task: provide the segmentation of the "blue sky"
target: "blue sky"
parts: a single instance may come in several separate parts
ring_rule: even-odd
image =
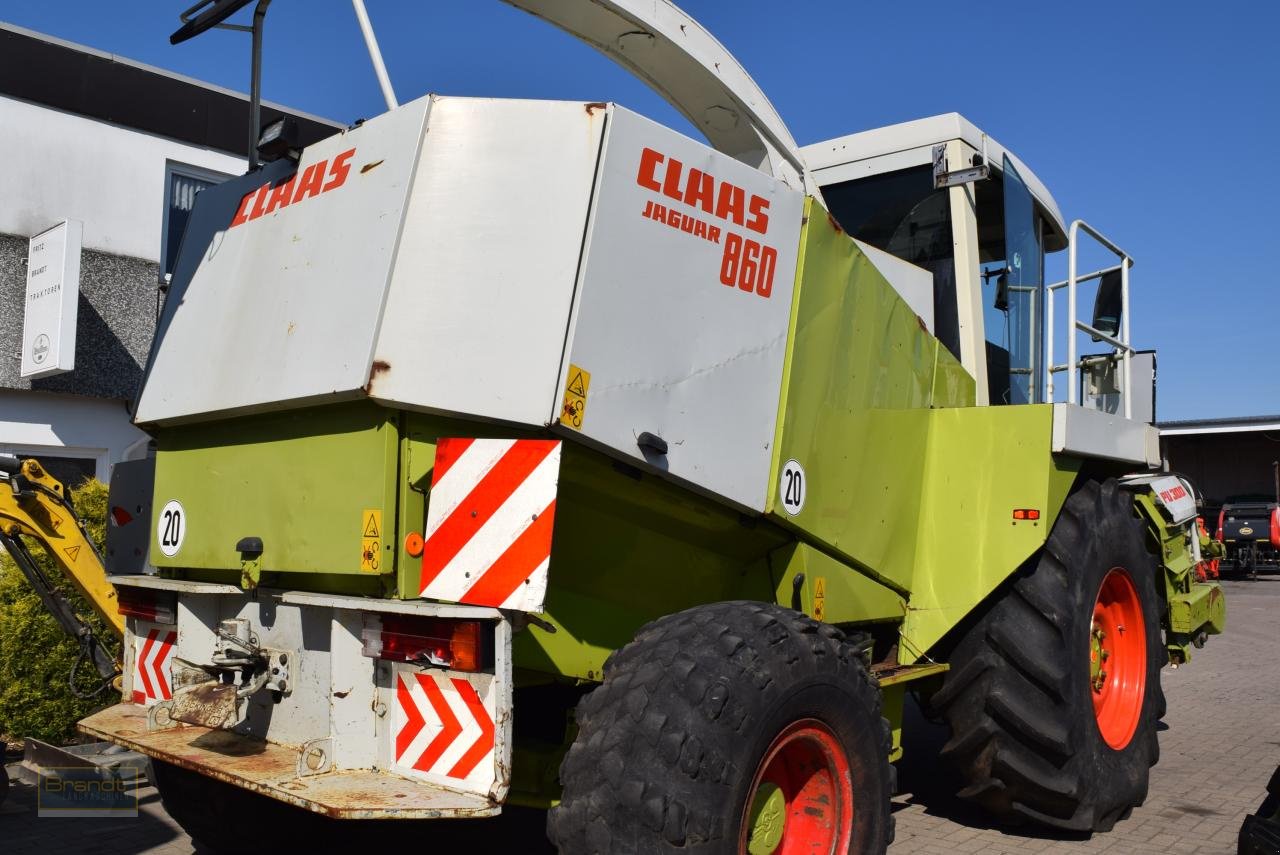
[[[1084,218],[1117,241],[1136,258],[1132,333],[1136,345],[1159,350],[1159,419],[1280,413],[1280,374],[1276,362],[1280,306],[1275,209],[1280,198],[1280,60],[1273,43],[1280,26],[1280,3],[1226,1],[1210,5],[1136,0],[1122,3],[1087,0],[1068,5],[996,0],[967,8],[939,3],[795,2],[684,0],[683,6],[725,44],[760,83],[801,144],[947,111],[959,111],[1020,156],[1049,186],[1067,219]],[[400,101],[428,93],[618,101],[688,133],[687,124],[638,81],[582,44],[501,2],[366,0]],[[264,97],[341,121],[374,115],[384,108],[349,2],[344,0],[275,0],[267,18]],[[186,3],[145,0],[5,4],[0,19],[239,90],[248,90],[248,38],[245,34],[216,31],[174,48],[166,41]],[[1056,279],[1066,254],[1051,257],[1048,275]]]

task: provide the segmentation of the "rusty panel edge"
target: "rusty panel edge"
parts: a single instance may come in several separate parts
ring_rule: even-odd
[[[151,732],[146,731],[146,709],[124,702],[89,716],[78,724],[79,731],[121,745],[156,759],[335,819],[413,819],[493,817],[501,812],[500,804],[384,772],[366,770],[333,772],[301,779],[296,778],[296,750],[205,727],[187,725]],[[243,753],[214,753],[193,743],[213,734],[225,742],[238,742]],[[324,788],[325,798],[309,798],[289,787],[305,789]],[[412,806],[413,801],[440,799],[450,804],[439,806]],[[217,765],[181,749],[212,753],[217,759]],[[410,806],[382,807],[376,803],[401,798]],[[289,770],[285,780],[271,773],[275,767]]]

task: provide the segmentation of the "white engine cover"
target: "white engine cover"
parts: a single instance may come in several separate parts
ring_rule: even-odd
[[[797,256],[804,196],[769,176],[615,105],[432,97],[420,99],[306,149],[289,183],[249,193],[232,225],[214,237],[157,350],[136,416],[139,423],[174,423],[368,396],[390,405],[531,426],[552,425],[746,508],[764,509]],[[644,451],[636,442],[643,432],[661,438]]]
[[[803,195],[771,177],[629,111],[615,108],[609,122],[562,382],[566,393],[557,414],[566,433],[578,433],[747,508],[764,509],[803,215]],[[667,443],[665,455],[638,446],[640,434],[651,433]],[[579,371],[589,378],[584,397],[574,394]],[[581,413],[564,412],[566,402]]]

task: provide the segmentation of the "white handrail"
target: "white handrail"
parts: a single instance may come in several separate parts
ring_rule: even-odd
[[[1068,372],[1068,403],[1077,404],[1079,359],[1077,355],[1076,332],[1081,331],[1110,344],[1122,355],[1122,379],[1121,391],[1126,419],[1132,418],[1131,356],[1134,350],[1130,342],[1129,269],[1135,264],[1130,255],[1084,221],[1077,219],[1070,224],[1068,239],[1068,279],[1047,286],[1045,383],[1047,402],[1054,402],[1054,374],[1061,371]],[[1119,269],[1121,276],[1121,324],[1117,337],[1106,334],[1079,319],[1077,313],[1077,286],[1081,283],[1100,278]],[[1101,269],[1081,276],[1077,275],[1078,233],[1082,229],[1121,260],[1118,265]],[[1063,287],[1067,289],[1069,322],[1068,327],[1067,363],[1054,364],[1054,292]]]

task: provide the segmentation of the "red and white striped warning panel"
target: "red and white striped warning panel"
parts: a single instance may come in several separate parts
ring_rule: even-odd
[[[457,790],[488,795],[496,777],[495,754],[495,680],[493,675],[432,670],[420,672],[414,665],[394,672],[395,700],[392,719],[393,767],[398,773],[444,785]]]
[[[159,701],[172,699],[170,670],[171,660],[176,650],[177,634],[172,627],[139,622],[135,626],[134,643],[134,667],[132,677],[132,698],[134,703],[149,706]]]
[[[542,611],[550,556],[561,447],[561,441],[447,438],[438,440],[424,536],[420,596],[440,600],[526,611]]]

